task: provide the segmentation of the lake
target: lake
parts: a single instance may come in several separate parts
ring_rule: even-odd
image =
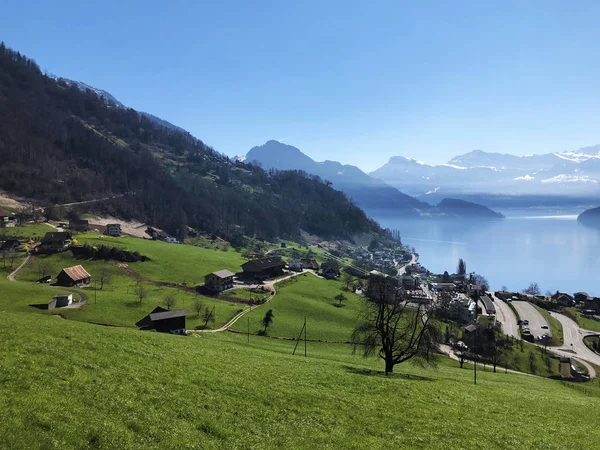
[[[417,249],[420,263],[435,273],[455,273],[459,257],[467,262],[467,271],[480,273],[488,279],[492,290],[496,290],[504,285],[515,291],[524,289],[533,281],[538,283],[542,292],[559,290],[570,293],[584,291],[591,295],[600,296],[600,230],[592,229],[578,223],[576,214],[558,215],[536,211],[535,215],[530,215],[525,211],[501,211],[507,218],[491,222],[457,221],[407,221],[386,217],[376,218],[381,225],[388,228],[400,230],[402,242]]]

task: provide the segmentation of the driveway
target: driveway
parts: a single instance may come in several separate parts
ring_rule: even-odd
[[[545,334],[551,335],[551,331],[549,325],[544,317],[531,303],[524,301],[513,301],[512,304],[518,313],[521,319],[530,321],[528,326],[534,339],[538,336]],[[542,326],[548,327],[543,329]]]
[[[520,339],[519,328],[517,324],[517,319],[514,313],[507,303],[498,298],[494,296],[492,292],[487,293],[493,298],[496,310],[496,320],[502,324],[502,330],[505,335],[511,336],[517,339]]]

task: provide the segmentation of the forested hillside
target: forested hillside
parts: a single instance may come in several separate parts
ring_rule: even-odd
[[[323,237],[348,237],[357,232],[379,231],[379,227],[341,193],[334,190],[318,178],[295,171],[265,171],[258,167],[231,161],[189,134],[160,126],[134,110],[112,106],[92,91],[83,92],[77,87],[44,75],[34,61],[0,44],[0,180],[0,189],[50,205],[123,194],[127,195],[99,204],[106,212],[150,222],[181,238],[190,227],[231,240],[239,239],[243,235],[255,235],[265,239],[297,235],[301,229]]]

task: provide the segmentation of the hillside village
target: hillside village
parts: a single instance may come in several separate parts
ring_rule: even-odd
[[[30,217],[24,225],[15,214],[3,211],[0,250],[5,267],[14,270],[8,278],[19,279],[18,273],[37,264],[40,277],[34,281],[58,288],[77,288],[70,292],[63,292],[39,301],[36,308],[52,311],[86,308],[91,289],[97,298],[99,281],[103,288],[112,278],[105,267],[99,276],[85,268],[105,260],[111,269],[120,268],[137,284],[126,290],[138,297],[140,306],[147,295],[142,280],[196,296],[191,306],[196,310],[195,326],[189,327],[190,310],[173,308],[175,301],[165,301],[126,325],[174,334],[190,334],[213,328],[216,305],[194,306],[207,299],[244,306],[229,316],[219,329],[233,329],[240,318],[275,297],[275,284],[309,273],[324,280],[342,281],[340,288],[364,297],[368,283],[378,279],[391,279],[410,304],[429,306],[445,328],[444,345],[449,345],[451,357],[462,360],[478,358],[491,359],[489,351],[481,347],[474,351],[471,336],[480,329],[495,327],[511,339],[524,340],[544,348],[555,346],[557,358],[573,369],[560,372],[568,379],[582,380],[596,372],[558,349],[563,339],[552,335],[560,331],[547,317],[539,319],[537,309],[565,314],[576,322],[581,319],[600,322],[600,300],[579,292],[573,295],[558,292],[550,297],[532,294],[499,291],[492,292],[477,284],[473,274],[434,274],[418,263],[418,254],[391,239],[383,246],[375,241],[363,246],[326,243],[303,244],[283,241],[275,245],[253,241],[237,267],[211,266],[209,272],[197,275],[197,283],[156,282],[132,271],[128,264],[141,264],[152,259],[136,250],[131,251],[117,244],[134,238],[122,235],[121,223],[108,223],[100,230],[88,220],[79,218],[63,222],[38,222]],[[147,226],[144,241],[156,241],[175,246],[183,245],[160,230]],[[51,274],[47,262],[60,256],[60,263]],[[48,229],[45,233],[31,232],[31,236],[18,238],[29,226],[31,230]],[[586,354],[593,363],[600,358]],[[594,343],[587,346],[594,352]]]

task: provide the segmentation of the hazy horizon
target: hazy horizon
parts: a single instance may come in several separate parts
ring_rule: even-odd
[[[454,156],[478,149],[493,153],[536,154],[573,150],[600,142],[600,131],[594,119],[600,115],[600,92],[597,78],[600,62],[595,56],[594,43],[600,41],[600,3],[580,2],[577,9],[558,1],[535,1],[524,4],[489,4],[480,2],[399,4],[388,0],[367,5],[362,2],[305,2],[298,4],[225,2],[212,5],[202,4],[164,5],[138,1],[126,2],[107,1],[100,6],[71,1],[29,7],[25,2],[7,1],[5,16],[28,19],[6,21],[0,40],[37,61],[42,69],[56,75],[80,81],[107,91],[133,109],[149,112],[184,128],[219,151],[231,156],[243,154],[271,138],[291,143],[316,160],[338,160],[369,172],[381,166],[392,156],[410,156],[431,164],[445,163]]]

